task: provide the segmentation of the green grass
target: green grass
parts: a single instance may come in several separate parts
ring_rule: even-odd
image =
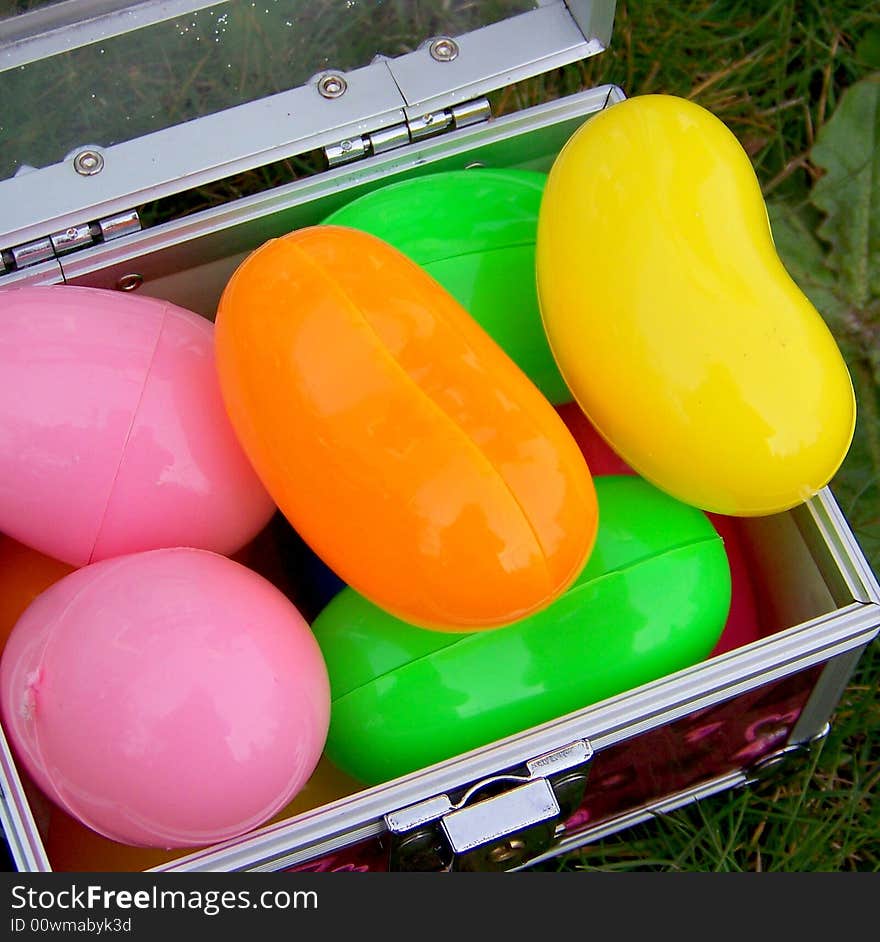
[[[880,870],[880,813],[876,798],[880,776],[880,707],[876,690],[880,659],[876,643],[864,656],[832,720],[832,729],[823,745],[801,766],[788,767],[763,783],[729,791],[619,833],[562,858],[537,866],[533,870],[576,871],[847,872]]]
[[[423,38],[445,31],[460,33],[530,8],[530,0],[490,0],[477,4],[464,0],[446,0],[441,6],[429,0],[392,0],[299,2],[267,0],[261,3],[239,2],[207,8],[84,48],[79,48],[2,73],[3,108],[0,114],[0,179],[24,163],[38,168],[63,160],[68,151],[91,142],[106,146],[305,84],[314,75],[328,69],[346,71],[368,65],[376,54],[395,56],[414,50]],[[0,0],[0,18],[44,6],[44,0]],[[303,167],[296,161],[275,169],[271,183],[295,178]]]

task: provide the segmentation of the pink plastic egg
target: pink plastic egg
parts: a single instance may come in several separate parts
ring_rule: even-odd
[[[132,845],[168,848],[206,845],[239,835],[267,821],[301,790],[318,763],[328,732],[330,703],[327,670],[312,632],[293,604],[267,580],[228,558],[202,550],[178,548],[129,555],[87,566],[65,577],[36,598],[16,623],[0,662],[0,707],[15,755],[39,788],[65,811],[107,838]]]
[[[62,285],[0,289],[0,531],[49,556],[76,566],[123,554],[171,546],[192,546],[230,555],[263,529],[276,508],[240,447],[222,403],[214,360],[213,323],[169,302],[106,290]]]

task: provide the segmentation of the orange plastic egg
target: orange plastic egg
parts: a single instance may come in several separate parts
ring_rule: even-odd
[[[544,608],[578,576],[594,544],[597,524],[596,496],[587,463],[559,416],[534,385],[454,299],[422,269],[385,242],[364,232],[337,226],[315,226],[266,243],[243,262],[226,287],[217,311],[215,339],[222,393],[237,436],[269,493],[295,529],[340,578],[388,612],[426,628],[463,631],[499,626]]]

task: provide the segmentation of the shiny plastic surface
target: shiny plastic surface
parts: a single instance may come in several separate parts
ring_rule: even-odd
[[[569,402],[573,399],[559,372],[542,326],[535,281],[535,245],[539,208],[547,174],[523,170],[476,169],[440,172],[391,184],[365,194],[328,216],[325,223],[357,228],[382,238],[420,265],[460,303],[520,367],[553,404]]]
[[[786,272],[775,250],[759,185],[746,153],[722,122],[701,106],[672,96],[650,95],[625,100],[590,118],[568,141],[551,168],[540,213],[536,257],[539,296],[545,329],[560,369],[579,404],[614,450],[641,475],[678,498],[703,509],[730,515],[764,515],[787,509],[809,498],[830,480],[849,449],[855,418],[855,400],[846,365],[825,322]]]
[[[171,303],[106,290],[66,286],[8,288],[0,290],[0,531],[52,557],[76,566],[126,553],[170,546],[191,546],[228,554],[240,548],[265,525],[275,508],[240,447],[225,413],[216,373],[211,322]]]
[[[344,227],[318,225],[267,243],[246,259],[227,283],[216,318],[217,360],[224,400],[240,441],[274,500],[298,533],[339,578],[388,611],[420,626],[443,630],[476,630],[503,624],[543,608],[567,588],[581,570],[595,539],[597,507],[591,474],[576,444],[548,401],[452,297],[413,262],[376,236]]]
[[[757,601],[750,565],[744,549],[740,532],[743,518],[707,513],[708,517],[723,540],[731,572],[731,604],[724,630],[710,656],[715,656],[757,640],[764,633],[763,622]],[[557,409],[585,456],[594,476],[635,473],[611,448],[597,432],[576,403],[562,404]]]
[[[293,605],[265,579],[225,557],[201,550],[178,548],[125,556],[83,567],[47,589],[27,609],[10,636],[0,663],[0,692],[3,720],[16,757],[43,792],[66,811],[107,838],[134,845],[166,848],[205,845],[242,834],[269,819],[302,788],[322,755],[329,719],[329,687],[325,665],[311,631]]]
[[[722,634],[730,603],[730,572],[723,544],[705,514],[666,495],[636,476],[596,477],[600,514],[599,532],[591,558],[573,587],[543,612],[491,632],[441,635],[423,631],[390,617],[347,587],[318,616],[312,627],[325,657],[331,682],[332,707],[326,754],[341,768],[368,785],[384,781],[538,724],[705,659]]]

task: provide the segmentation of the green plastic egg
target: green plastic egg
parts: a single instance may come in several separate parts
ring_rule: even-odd
[[[476,168],[468,170],[440,172],[387,185],[360,197],[328,216],[323,223],[356,228],[380,237],[421,266],[461,304],[555,406],[574,400],[558,369],[545,334],[538,304],[535,270],[535,249],[538,215],[547,174],[530,171]]]
[[[723,541],[704,512],[670,497],[642,479],[632,475],[595,478],[600,517],[596,546],[579,578],[566,593],[542,612],[497,629],[478,633],[443,633],[417,628],[392,617],[349,588],[342,589],[312,624],[326,661],[331,683],[332,707],[326,754],[345,772],[367,785],[383,782],[537,725],[699,662],[710,654],[725,626],[731,599],[730,569]]]

